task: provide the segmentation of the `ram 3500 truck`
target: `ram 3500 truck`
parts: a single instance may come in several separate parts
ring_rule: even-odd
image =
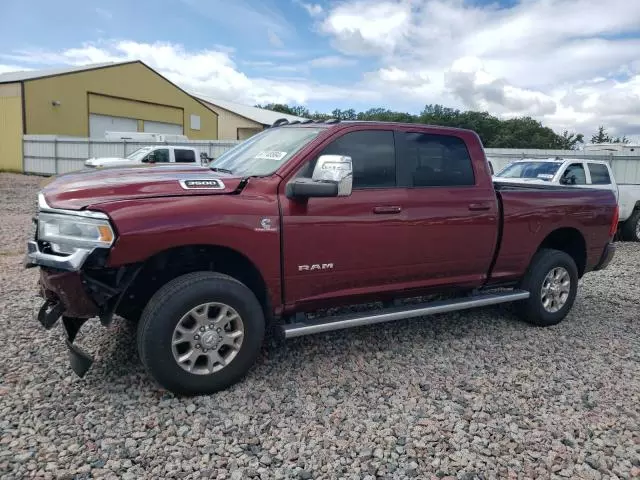
[[[115,314],[137,323],[138,355],[152,377],[165,388],[180,394],[202,394],[221,390],[239,381],[255,362],[268,326],[286,338],[513,301],[524,319],[538,326],[556,325],[567,315],[575,300],[579,277],[607,266],[615,252],[612,242],[617,223],[617,205],[612,191],[493,182],[480,139],[473,131],[409,124],[328,121],[330,122],[278,123],[225,153],[207,168],[181,166],[145,170],[119,169],[73,173],[56,178],[40,192],[35,239],[29,241],[25,267],[40,266],[40,291],[45,300],[37,318],[47,330],[62,318],[73,370],[83,377],[94,359],[73,342],[84,321],[96,317],[107,326]],[[358,313],[326,316],[331,307],[359,304]]]

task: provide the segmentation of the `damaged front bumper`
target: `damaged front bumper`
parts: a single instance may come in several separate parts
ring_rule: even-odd
[[[68,348],[71,368],[80,378],[85,375],[95,360],[74,342],[79,331],[86,321],[97,316],[104,326],[108,326],[124,294],[140,269],[134,265],[110,270],[107,282],[106,278],[97,279],[95,274],[107,271],[95,268],[90,272],[72,269],[68,263],[56,263],[69,261],[56,255],[41,254],[54,259],[46,258],[29,251],[24,263],[26,268],[40,266],[39,293],[44,302],[37,314],[37,320],[47,330],[52,329],[61,318],[66,335],[65,343]]]
[[[65,342],[69,352],[70,365],[72,369],[79,377],[83,377],[92,365],[94,361],[93,357],[80,347],[73,343],[82,325],[89,319],[83,318],[66,317],[61,314],[65,311],[62,302],[52,302],[47,299],[38,312],[37,318],[43,327],[48,330],[52,328],[61,317],[66,334]]]

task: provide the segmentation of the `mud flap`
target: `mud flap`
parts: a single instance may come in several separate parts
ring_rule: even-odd
[[[82,379],[93,363],[94,359],[80,347],[73,343],[80,329],[87,320],[88,319],[67,317],[63,316],[62,321],[67,335],[66,344],[68,348],[71,368]]]

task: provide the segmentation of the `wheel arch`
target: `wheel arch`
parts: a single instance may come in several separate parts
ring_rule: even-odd
[[[197,244],[174,247],[158,252],[140,264],[140,271],[125,293],[122,304],[125,309],[128,302],[132,303],[138,308],[143,308],[152,296],[164,285],[178,276],[199,271],[209,271],[222,273],[231,276],[244,284],[255,294],[263,309],[267,321],[273,316],[271,296],[265,280],[260,270],[252,260],[244,254],[236,250],[225,246],[206,244]]]
[[[565,252],[572,257],[577,266],[579,277],[583,276],[586,270],[587,258],[587,250],[585,238],[579,230],[571,227],[563,227],[550,232],[539,245],[536,253],[543,249],[553,249]]]

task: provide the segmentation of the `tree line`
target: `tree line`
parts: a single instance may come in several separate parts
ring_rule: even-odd
[[[272,103],[265,105],[255,105],[258,107],[315,120],[325,120],[332,118],[344,120],[383,121],[428,124],[471,129],[478,133],[485,147],[490,148],[561,149],[579,149],[584,142],[584,134],[566,130],[558,134],[538,121],[527,116],[503,120],[486,112],[472,111],[463,111],[436,104],[426,105],[418,115],[381,108],[374,108],[361,112],[350,109],[345,110],[335,109],[330,113],[310,112],[306,107]],[[604,126],[600,126],[598,130],[591,138],[591,143],[629,143],[626,137],[611,137]]]

